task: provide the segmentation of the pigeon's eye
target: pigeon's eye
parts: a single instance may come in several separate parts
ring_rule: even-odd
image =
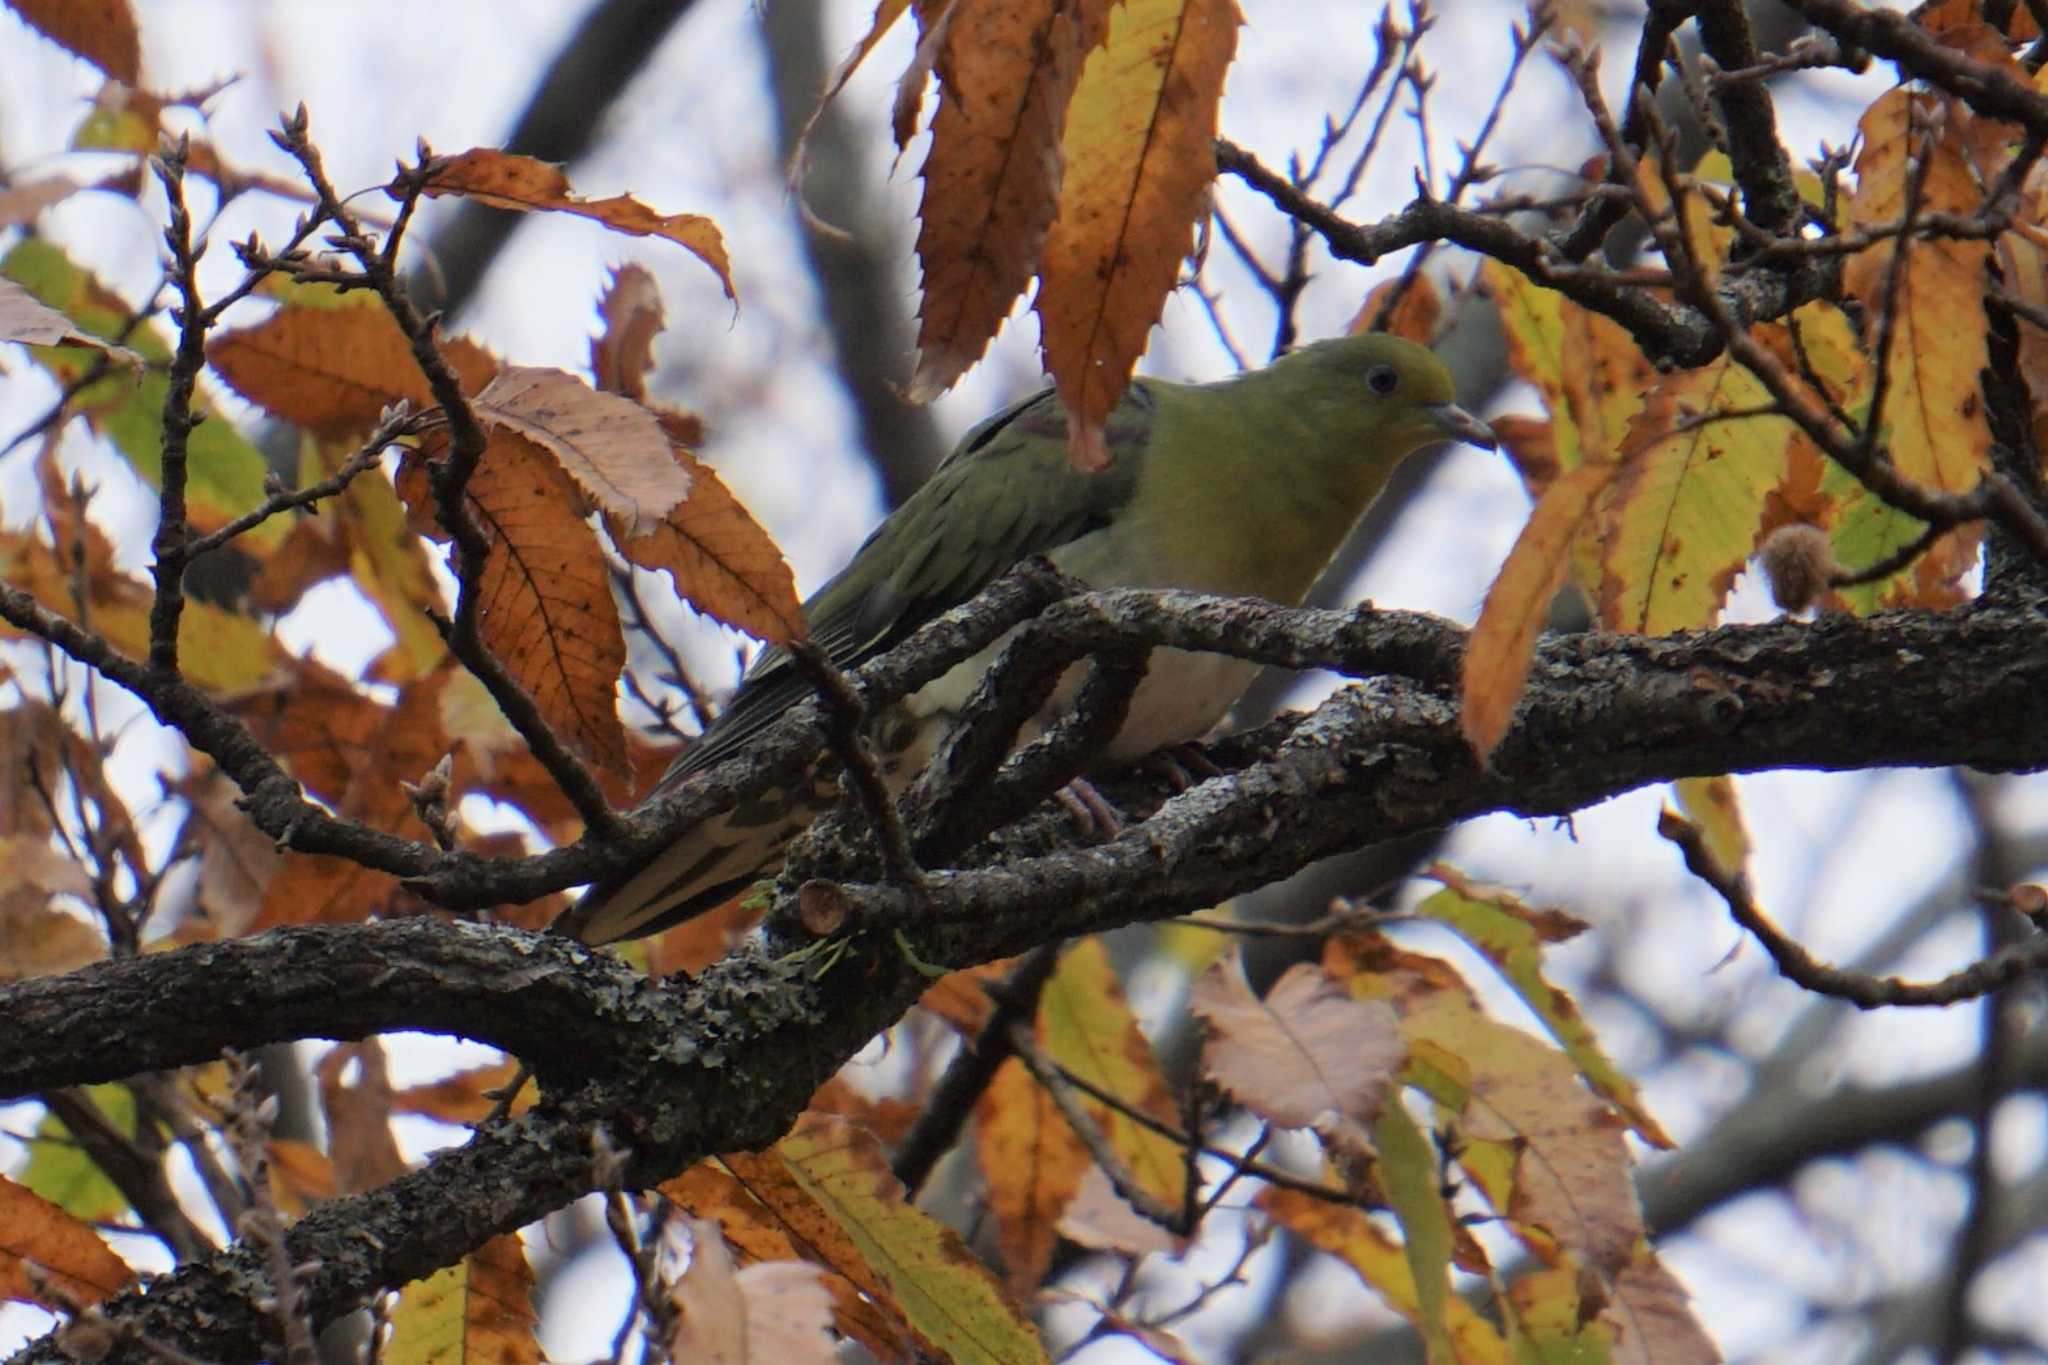
[[[1391,395],[1399,385],[1398,373],[1392,365],[1381,364],[1373,367],[1365,374],[1366,383],[1374,393],[1383,396]]]

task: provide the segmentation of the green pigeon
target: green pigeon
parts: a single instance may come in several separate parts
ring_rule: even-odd
[[[1492,448],[1491,429],[1455,403],[1452,375],[1426,348],[1388,334],[1361,334],[1305,346],[1256,371],[1205,385],[1136,378],[1107,422],[1108,470],[1084,474],[1069,462],[1066,413],[1050,389],[1015,404],[972,429],[926,484],[871,533],[845,568],[804,605],[812,641],[842,668],[858,667],[1035,554],[1092,586],[1179,589],[1299,605],[1402,458],[1431,443],[1454,439]],[[651,934],[713,908],[779,868],[790,841],[837,800],[837,781],[822,780],[768,793],[689,829],[652,861],[592,887],[571,914],[586,942],[604,943]],[[1126,723],[1099,761],[1109,767],[1207,734],[1246,687],[1259,666],[1224,656],[1158,649],[1132,699]],[[810,692],[784,650],[771,647],[753,661],[729,707],[670,768],[655,791],[671,791],[726,758]],[[913,694],[877,735],[885,776],[898,791],[923,767],[999,649],[1000,643]]]

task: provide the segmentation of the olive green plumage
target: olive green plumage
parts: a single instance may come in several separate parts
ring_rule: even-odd
[[[1455,405],[1451,375],[1426,349],[1382,333],[1318,342],[1230,380],[1200,386],[1136,379],[1108,421],[1111,469],[1085,476],[1068,460],[1065,414],[1050,390],[1020,402],[973,428],[927,483],[868,538],[843,570],[804,605],[813,641],[842,667],[856,666],[972,596],[1019,561],[1038,554],[1096,587],[1174,588],[1300,603],[1402,457],[1446,438],[1492,445],[1486,426]],[[576,912],[586,941],[600,943],[652,933],[712,907],[779,867],[786,844],[835,799],[832,783],[767,795],[692,828],[650,864],[592,888]],[[1158,650],[1106,760],[1121,761],[1206,733],[1248,683],[1256,667],[1218,656]],[[808,691],[782,650],[771,648],[754,661],[731,705],[662,779],[666,791],[736,751]],[[882,756],[898,787],[914,775],[993,657],[993,649],[921,690],[905,703],[918,725],[896,725]]]

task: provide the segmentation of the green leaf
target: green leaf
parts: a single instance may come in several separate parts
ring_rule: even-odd
[[[38,1126],[28,1165],[19,1177],[19,1183],[84,1222],[117,1220],[130,1211],[130,1203],[73,1138],[65,1123],[47,1112]],[[110,1083],[90,1087],[86,1093],[117,1133],[132,1139],[137,1132],[137,1110],[133,1093],[124,1084]]]
[[[172,347],[155,325],[146,322],[129,332],[123,343],[149,362],[140,374],[119,366],[72,397],[70,410],[85,417],[96,432],[108,438],[151,487],[161,486],[162,422]],[[188,501],[190,520],[197,530],[211,530],[264,501],[267,461],[201,394],[194,399],[194,409],[207,417],[188,437]],[[85,333],[111,341],[119,339],[132,310],[129,305],[47,240],[26,239],[0,260],[0,272],[70,319]],[[32,347],[28,351],[41,366],[67,387],[82,380],[93,368],[96,358],[77,349]],[[275,518],[250,533],[259,547],[275,546],[289,530],[289,519]]]

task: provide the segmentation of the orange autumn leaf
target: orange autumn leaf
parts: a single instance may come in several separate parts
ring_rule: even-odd
[[[917,365],[909,391],[920,402],[946,390],[983,354],[1031,276],[1058,202],[1063,129],[1083,58],[1105,34],[1109,0],[954,0],[941,21],[927,29],[942,97],[932,121],[932,145],[921,172],[924,185],[916,250],[923,270]]]
[[[1411,279],[1405,276],[1384,281],[1373,288],[1346,328],[1347,335],[1354,335],[1374,327],[1424,346],[1432,345],[1442,318],[1443,304],[1441,293],[1428,274],[1418,273]]]
[[[1461,729],[1483,760],[1505,736],[1526,682],[1538,634],[1569,567],[1572,545],[1595,515],[1599,496],[1614,476],[1617,466],[1605,461],[1579,465],[1556,479],[1540,498],[1489,590],[1466,647],[1462,688]]]
[[[361,303],[322,307],[299,302],[283,307],[263,322],[215,336],[206,349],[211,366],[242,396],[276,416],[323,435],[340,436],[369,430],[385,407],[405,399],[418,412],[437,405],[409,343],[386,308],[372,295],[360,294]],[[475,343],[460,337],[441,342],[441,351],[470,394],[481,390],[499,368],[496,359]]]
[[[643,403],[646,398],[646,377],[653,367],[655,338],[666,326],[665,312],[653,274],[643,267],[631,264],[615,268],[598,310],[605,328],[591,343],[591,368],[596,387]]]
[[[1046,1090],[1019,1059],[1011,1057],[1002,1064],[976,1104],[975,1146],[1011,1292],[1028,1297],[1045,1277],[1057,1245],[1060,1221],[1093,1160]]]
[[[514,432],[495,433],[464,494],[490,546],[477,590],[481,640],[531,698],[555,734],[609,770],[623,767],[627,751],[614,693],[626,652],[604,550],[583,519],[583,501],[567,475],[547,452]],[[421,457],[409,456],[401,469],[399,489],[415,517],[432,516],[433,500]]]
[[[46,1307],[57,1308],[38,1292],[27,1268],[31,1262],[56,1289],[79,1303],[97,1303],[132,1284],[135,1272],[84,1222],[10,1178],[0,1174],[0,1299],[41,1303]]]
[[[474,148],[458,154],[434,158],[424,168],[428,196],[457,195],[504,210],[561,212],[590,219],[622,234],[659,237],[682,245],[716,273],[728,299],[736,298],[729,259],[720,231],[710,218],[695,214],[662,214],[626,194],[596,200],[579,198],[560,166],[536,158],[489,148]],[[393,197],[401,197],[402,191],[393,187]]]
[[[790,567],[773,540],[710,468],[679,445],[670,446],[671,459],[690,482],[690,495],[636,535],[620,517],[608,516],[606,525],[621,555],[640,568],[668,572],[680,597],[713,618],[770,643],[786,643],[805,634],[805,623]]]
[[[1088,55],[1068,108],[1058,211],[1044,240],[1036,300],[1046,369],[1069,412],[1076,466],[1094,472],[1110,463],[1103,430],[1194,243],[1196,223],[1206,214],[1221,93],[1242,19],[1235,0],[1128,0],[1111,11],[1106,40]]]
[[[128,0],[8,0],[8,7],[31,26],[62,47],[129,87],[141,85],[140,33]]]

